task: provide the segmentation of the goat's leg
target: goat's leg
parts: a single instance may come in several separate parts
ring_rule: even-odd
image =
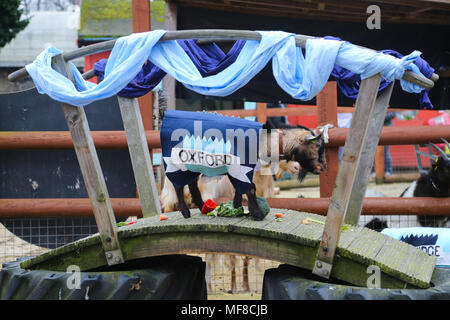
[[[187,205],[186,204],[184,197],[184,186],[178,186],[180,187],[175,186],[175,189],[178,200],[178,205],[179,209],[184,217],[187,218],[188,218],[192,215],[190,215],[190,211]]]
[[[234,208],[238,208],[242,207],[242,194],[240,194],[237,192],[236,191],[234,197],[233,202],[233,206]]]
[[[254,183],[252,183],[252,185],[250,189],[247,193],[248,201],[248,207],[250,215],[254,220],[263,220],[265,216],[264,215],[257,202],[256,197],[256,188]]]
[[[198,178],[189,184],[189,190],[191,194],[193,203],[201,210],[204,204],[204,202],[201,196],[200,189],[199,191],[198,184]]]

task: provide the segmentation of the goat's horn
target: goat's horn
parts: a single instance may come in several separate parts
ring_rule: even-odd
[[[448,157],[446,153],[436,145],[432,143],[430,143],[432,147],[433,147],[445,158],[443,159],[448,159]]]
[[[316,140],[322,136],[322,132],[318,133],[320,134],[311,135],[313,134],[308,134],[305,139],[308,141],[311,141]]]
[[[316,135],[309,135],[311,134],[308,135],[305,137],[306,141],[312,141],[316,140],[320,138],[320,135],[314,136]]]

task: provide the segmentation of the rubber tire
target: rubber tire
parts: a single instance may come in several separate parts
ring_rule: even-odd
[[[0,273],[0,300],[83,300],[87,299],[98,300],[151,300],[155,299],[174,300],[206,300],[207,296],[205,276],[205,264],[200,257],[181,255],[170,255],[166,256],[154,257],[149,259],[133,261],[124,265],[115,266],[102,271],[80,272],[80,289],[68,289],[67,281],[71,273],[42,270],[25,270],[20,267],[20,263],[27,258],[18,259],[14,262],[4,263]],[[129,267],[133,269],[122,270]]]
[[[444,268],[436,268],[432,281],[433,287],[426,289],[371,289],[347,285],[341,282],[335,281],[324,282],[307,270],[288,265],[281,265],[277,268],[266,270],[264,276],[262,298],[264,300],[450,300],[450,269]]]

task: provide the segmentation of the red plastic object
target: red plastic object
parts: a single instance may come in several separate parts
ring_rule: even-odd
[[[213,200],[209,199],[204,203],[204,204],[201,210],[202,215],[203,214],[206,214],[214,210],[217,206],[217,205]]]

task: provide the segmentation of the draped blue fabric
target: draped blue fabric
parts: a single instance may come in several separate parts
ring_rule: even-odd
[[[272,60],[273,76],[281,88],[295,98],[305,100],[313,99],[326,83],[336,64],[354,73],[360,74],[362,80],[379,73],[388,81],[399,79],[404,91],[416,93],[423,91],[422,87],[401,79],[406,70],[422,75],[419,69],[413,62],[419,58],[421,52],[415,51],[400,59],[382,53],[378,53],[359,48],[347,42],[320,38],[307,40],[304,55],[301,48],[295,46],[295,34],[278,31],[258,31],[261,35],[261,41],[249,40],[245,42],[237,42],[233,51],[236,55],[221,55],[213,45],[201,52],[194,53],[189,48],[195,47],[192,42],[164,41],[157,41],[167,32],[163,30],[156,30],[151,32],[134,34],[118,39],[105,66],[104,79],[98,85],[83,79],[79,71],[70,63],[75,79],[75,84],[51,68],[52,57],[62,52],[52,46],[43,51],[34,62],[25,67],[34,81],[38,92],[47,94],[55,100],[78,106],[84,106],[94,101],[106,98],[119,93],[141,72],[145,62],[151,70],[150,62],[159,69],[169,74],[188,88],[200,94],[216,96],[227,96],[246,84]],[[205,56],[209,57],[209,63],[198,63]]]
[[[336,79],[338,86],[346,97],[356,99],[359,91],[359,87],[361,80],[360,75],[344,68],[336,64],[330,74]],[[414,62],[414,63],[425,77],[430,78],[434,72],[434,70],[425,60],[419,57]],[[429,90],[424,90],[418,93],[419,105],[420,109],[434,109],[428,95]],[[393,50],[381,50],[380,53],[391,55],[399,59],[403,58],[403,55]],[[380,83],[379,92],[383,91],[388,87],[391,82],[387,80],[383,77]],[[339,38],[328,36],[324,39],[340,40]]]

